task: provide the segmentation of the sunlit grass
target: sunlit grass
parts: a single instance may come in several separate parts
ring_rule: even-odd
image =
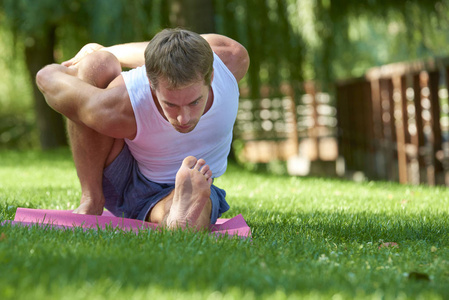
[[[324,298],[349,299],[353,298],[380,299],[402,298],[445,299],[449,298],[449,223],[448,212],[449,193],[446,189],[370,182],[360,184],[332,179],[286,177],[251,173],[231,165],[226,175],[216,181],[217,185],[226,189],[231,210],[222,217],[231,217],[241,213],[252,229],[252,240],[216,238],[205,233],[143,231],[138,235],[111,230],[99,231],[72,231],[14,228],[7,225],[0,228],[0,299],[142,299],[146,298],[163,299],[317,299]],[[71,209],[76,207],[80,194],[76,174],[68,150],[49,152],[0,152],[0,220],[13,219],[16,207],[27,207],[51,209]],[[393,242],[398,245],[386,247],[378,247]]]

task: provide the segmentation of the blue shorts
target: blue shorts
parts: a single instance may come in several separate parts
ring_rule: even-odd
[[[140,172],[137,162],[131,154],[126,144],[124,148],[114,161],[104,170],[103,177],[103,190],[106,201],[104,207],[116,216],[141,220],[145,220],[151,209],[174,189],[174,184],[159,184],[148,179]],[[224,190],[212,185],[210,198],[212,203],[211,220],[211,224],[215,224],[216,220],[225,212],[230,208],[225,199],[226,194]]]

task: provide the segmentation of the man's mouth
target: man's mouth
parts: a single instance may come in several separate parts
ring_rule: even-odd
[[[182,132],[189,132],[193,130],[193,126],[191,125],[176,125],[175,127],[177,131]]]
[[[177,125],[178,128],[183,129],[187,129],[191,128],[191,125]]]

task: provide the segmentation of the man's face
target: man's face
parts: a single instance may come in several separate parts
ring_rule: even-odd
[[[161,79],[159,82],[158,89],[154,91],[162,114],[178,132],[183,133],[191,132],[196,126],[204,112],[209,96],[210,86],[206,86],[203,81],[196,82],[181,88],[175,89],[167,89],[167,84],[165,79]]]

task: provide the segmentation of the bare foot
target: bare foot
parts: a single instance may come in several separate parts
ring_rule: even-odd
[[[210,197],[210,189],[212,182],[212,172],[209,167],[203,159],[197,160],[194,156],[186,157],[176,175],[175,187],[172,204],[166,221],[169,228],[173,228],[180,227],[185,228],[186,226],[195,227],[202,224],[197,224],[197,221],[203,209]]]

